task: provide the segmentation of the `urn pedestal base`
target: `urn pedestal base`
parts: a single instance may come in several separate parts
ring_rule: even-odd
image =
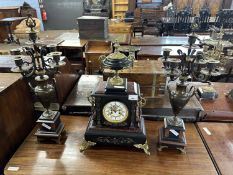
[[[87,149],[91,146],[97,145],[114,146],[133,146],[140,149],[143,149],[146,154],[150,155],[149,149],[146,138],[146,133],[145,129],[144,120],[145,119],[141,118],[140,125],[138,128],[124,128],[120,129],[118,128],[104,127],[100,127],[93,125],[93,119],[92,121],[93,116],[92,116],[89,121],[84,137],[84,140],[80,148],[81,152]]]
[[[172,125],[167,121],[172,121],[168,119],[170,118],[165,118],[164,121],[164,127],[163,127],[159,129],[158,144],[158,150],[161,151],[165,148],[177,149],[181,151],[182,153],[186,153],[185,148],[187,145],[185,134],[185,128],[184,123],[182,119],[179,119],[179,121],[178,125]]]
[[[51,140],[49,141],[56,141],[54,142],[60,144],[61,140],[63,134],[65,134],[64,128],[64,124],[61,122],[60,117],[60,112],[55,112],[54,117],[46,119],[41,114],[41,116],[37,121],[38,124],[39,122],[39,129],[36,131],[35,136],[37,136],[37,141],[39,142]]]

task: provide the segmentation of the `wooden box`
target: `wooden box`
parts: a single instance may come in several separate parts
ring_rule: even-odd
[[[90,16],[84,16],[77,18],[78,22],[79,35],[80,39],[106,39],[108,36],[108,18],[104,17]]]
[[[155,96],[164,94],[164,91],[166,83],[166,79],[164,71],[162,67],[162,62],[159,60],[135,60],[134,63],[133,68],[126,69],[119,72],[120,76],[123,77],[128,78],[128,81],[131,81],[136,82],[140,84],[140,90],[144,97],[153,97]],[[110,69],[105,69],[104,72],[104,80],[106,80],[108,76],[109,77],[113,76],[113,71],[109,70]]]
[[[110,41],[88,41],[88,42],[85,47],[85,54],[86,68],[86,72],[90,74],[91,74],[95,71],[99,71],[101,69],[100,64],[99,57],[102,55],[107,55],[113,52],[112,42]]]

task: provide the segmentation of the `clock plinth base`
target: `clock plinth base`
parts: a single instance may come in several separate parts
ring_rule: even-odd
[[[144,120],[145,119],[141,118],[140,125],[140,127],[131,129],[132,128],[126,128],[118,129],[120,128],[99,127],[93,125],[92,115],[88,124],[87,129],[84,136],[84,140],[82,146],[80,147],[80,151],[83,151],[91,146],[98,145],[119,146],[133,146],[140,149],[143,149],[145,153],[149,155],[149,148],[147,144]]]
[[[161,151],[165,148],[177,149],[178,150],[185,154],[186,154],[185,148],[187,145],[185,134],[182,130],[182,136],[172,136],[172,134],[168,134],[168,135],[165,133],[170,131],[167,131],[167,128],[163,128],[165,127],[159,129],[158,144],[158,151]],[[180,132],[179,134],[181,134]]]
[[[105,92],[106,94],[119,93],[126,93],[127,91],[127,78],[122,78],[123,82],[121,85],[112,85],[111,80],[110,82],[111,78],[108,78],[107,83],[105,88]]]

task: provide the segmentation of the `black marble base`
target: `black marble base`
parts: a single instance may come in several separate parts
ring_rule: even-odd
[[[179,138],[179,136],[176,136],[172,134],[168,134],[170,135],[166,137],[165,134],[165,128],[163,127],[164,128],[160,128],[159,131],[158,141],[159,149],[161,149],[160,151],[164,148],[172,148],[177,149],[181,150],[179,149],[184,149],[187,145],[185,134],[184,132],[182,138]]]
[[[140,123],[140,128],[120,128],[100,127],[94,126],[93,123],[92,117],[91,117],[87,127],[87,129],[85,133],[85,140],[93,142],[97,144],[104,145],[126,146],[133,146],[136,144],[145,144],[146,142],[146,134],[144,120],[142,117]]]
[[[110,81],[111,78],[108,78],[107,83],[105,90],[106,90],[105,92],[106,94],[119,93],[126,93],[127,91],[127,78],[123,78],[123,84],[121,85],[112,85]]]

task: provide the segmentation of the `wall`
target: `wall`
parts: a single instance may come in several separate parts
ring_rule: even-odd
[[[1,7],[10,6],[22,6],[24,2],[26,2],[37,11],[37,16],[42,22],[40,9],[39,7],[38,0],[0,0],[0,5]],[[43,23],[40,24],[42,24],[41,27],[42,32],[44,29]]]
[[[61,30],[76,29],[77,27],[77,23],[76,18],[82,16],[83,10],[83,0],[44,0],[43,2],[45,10],[46,10],[48,19],[44,24],[46,30]]]

